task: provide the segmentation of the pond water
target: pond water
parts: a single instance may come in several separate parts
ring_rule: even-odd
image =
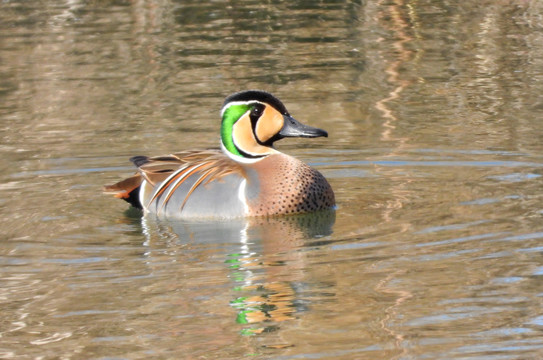
[[[0,359],[157,359],[542,359],[543,353],[543,3],[537,0],[431,1],[388,0],[384,1],[327,0],[294,2],[163,0],[111,1],[39,1],[5,0],[0,3],[0,215],[4,222],[0,236]],[[219,222],[165,222],[130,211],[125,203],[102,194],[101,188],[134,172],[127,159],[134,155],[160,155],[187,149],[218,146],[221,101],[231,92],[254,88],[268,90],[281,98],[294,118],[329,131],[328,139],[285,139],[277,148],[310,164],[327,176],[336,194],[338,210],[304,216]]]

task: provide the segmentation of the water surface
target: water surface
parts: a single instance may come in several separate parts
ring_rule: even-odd
[[[197,1],[98,1],[30,2],[13,0],[0,3],[0,200],[3,225],[0,234],[0,357],[23,359],[261,358],[268,359],[535,359],[543,357],[543,225],[541,186],[543,179],[543,6],[536,0],[470,1],[338,1],[267,3],[252,0],[204,3]],[[337,211],[294,217],[213,222],[167,222],[141,216],[122,202],[103,195],[100,188],[134,172],[127,159],[136,154],[155,155],[218,144],[219,109],[226,94],[248,88],[266,89],[280,97],[297,120],[328,130],[329,139],[288,139],[278,143],[278,149],[299,158],[323,172],[334,188],[338,204]]]

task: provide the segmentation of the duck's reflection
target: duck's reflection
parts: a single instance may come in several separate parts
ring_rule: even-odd
[[[230,302],[231,306],[237,310],[236,323],[249,325],[242,330],[243,335],[274,331],[280,322],[294,318],[296,312],[302,312],[305,306],[297,297],[297,288],[301,285],[304,275],[306,252],[303,247],[314,239],[330,235],[335,221],[335,210],[291,216],[245,219],[237,219],[225,221],[166,221],[144,216],[142,220],[143,230],[147,238],[147,242],[152,248],[152,243],[157,237],[163,240],[173,241],[221,249],[227,275],[233,283],[234,297]]]

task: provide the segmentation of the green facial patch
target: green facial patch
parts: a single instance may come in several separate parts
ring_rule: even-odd
[[[234,143],[232,134],[233,132],[233,125],[247,112],[251,110],[252,106],[248,104],[238,104],[229,106],[224,112],[222,119],[221,128],[221,139],[224,146],[229,152],[235,155],[243,156],[236,147]]]

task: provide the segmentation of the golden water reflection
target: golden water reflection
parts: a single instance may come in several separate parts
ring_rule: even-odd
[[[166,221],[147,216],[141,218],[142,228],[147,237],[146,246],[153,247],[156,238],[165,239],[173,243],[218,246],[224,245],[228,249],[225,255],[225,274],[233,283],[233,291],[236,296],[229,303],[238,312],[235,321],[239,324],[247,324],[239,331],[245,335],[253,335],[265,332],[272,332],[279,328],[281,322],[296,319],[305,309],[296,292],[296,284],[304,281],[307,264],[306,258],[307,252],[303,250],[312,238],[324,245],[332,233],[336,214],[334,210],[280,217],[237,219],[218,221]]]

